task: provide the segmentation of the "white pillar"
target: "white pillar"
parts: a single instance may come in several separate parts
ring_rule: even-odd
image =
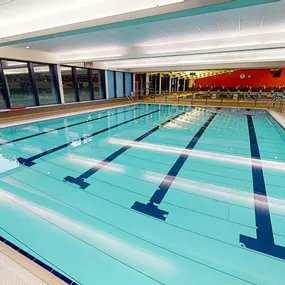
[[[59,88],[60,96],[60,100],[62,104],[65,104],[64,92],[63,87],[63,85],[61,71],[60,66],[58,63],[56,66],[56,70],[58,77]]]
[[[109,92],[108,87],[108,72],[109,71],[105,70],[105,85],[106,95],[106,99],[109,99],[109,93],[108,90]]]
[[[170,75],[169,88],[169,93],[171,93],[172,89],[172,78]]]
[[[183,90],[185,93],[186,85],[186,79],[184,78]]]
[[[150,74],[146,73],[146,95],[149,95],[149,83],[150,85],[149,75]]]
[[[162,88],[162,75],[160,72],[159,77],[159,94],[161,94]]]
[[[139,79],[141,88],[138,88],[141,90],[139,91],[141,96],[142,95],[144,94],[144,90],[143,85],[144,87],[143,80],[143,75],[141,74],[139,74]]]
[[[137,74],[133,73],[133,89],[134,95],[136,91],[136,87],[134,86],[136,86],[135,83],[136,75]]]

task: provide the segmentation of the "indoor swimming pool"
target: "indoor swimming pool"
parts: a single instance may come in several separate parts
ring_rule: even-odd
[[[0,235],[2,240],[70,284],[97,285],[153,285],[157,284],[176,285],[244,285],[248,284],[265,285],[284,285],[285,267],[285,132],[266,110],[203,108],[184,106],[145,104],[136,104],[121,107],[1,129],[0,147]]]

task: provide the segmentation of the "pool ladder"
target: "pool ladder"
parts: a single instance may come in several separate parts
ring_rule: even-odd
[[[132,93],[130,96],[126,95],[125,95],[128,100],[128,101],[130,105],[134,102],[135,98],[134,94]]]
[[[279,111],[280,113],[283,109],[284,102],[285,100],[285,96],[276,96],[272,101],[269,106],[270,109],[270,107],[275,108],[275,105],[278,104],[279,104],[278,112]]]

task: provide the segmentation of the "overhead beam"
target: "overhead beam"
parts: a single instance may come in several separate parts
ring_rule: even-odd
[[[198,55],[219,53],[237,51],[245,51],[267,49],[273,49],[285,47],[285,32],[279,31],[280,32],[249,35],[241,35],[234,37],[225,37],[210,39],[198,40],[192,39],[188,41],[178,41],[171,43],[163,42],[159,44],[126,47],[113,49],[111,55],[109,50],[101,50],[99,55],[98,50],[85,52],[83,49],[79,54],[61,54],[60,61],[66,63],[89,61],[105,62],[123,59],[130,59],[157,58],[165,56],[194,55]],[[108,58],[105,57],[106,53],[108,53]]]
[[[104,30],[129,26],[177,18],[202,14],[243,7],[274,2],[278,2],[280,0],[234,0],[236,1],[228,0],[189,0],[183,2],[169,5],[136,11],[89,21],[82,22],[38,31],[4,38],[0,39],[0,46],[18,44],[63,37],[82,34]]]
[[[59,58],[58,54],[39,51],[30,50],[26,49],[9,47],[0,47],[0,57],[3,59],[8,59],[28,61],[50,63],[55,64],[59,62]]]
[[[160,66],[159,68],[155,67],[143,68],[135,68],[125,69],[125,71],[130,72],[145,72],[158,71],[162,72],[173,71],[185,71],[189,70],[198,71],[212,69],[245,69],[252,68],[250,69],[269,68],[284,68],[285,64],[285,59],[284,61],[280,61],[278,62],[274,61],[270,62],[256,62],[248,63],[250,62],[244,63],[235,63],[219,64],[219,63],[200,65],[192,65],[174,66],[168,67],[170,66]]]

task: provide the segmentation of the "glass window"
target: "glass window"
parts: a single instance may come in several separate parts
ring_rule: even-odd
[[[133,88],[133,74],[131,73],[125,73],[125,84],[126,96],[131,96]],[[157,79],[156,81],[156,76],[151,77],[153,78],[154,84],[153,82],[152,86],[154,90],[151,91],[156,91],[157,87],[157,83],[156,85]]]
[[[116,92],[117,98],[121,98],[124,97],[124,90],[123,73],[121,72],[117,72],[116,70],[115,74],[116,86]]]
[[[63,88],[64,95],[65,101],[66,103],[78,101],[76,99],[76,95],[74,85],[72,74],[72,69],[71,67],[67,67],[61,66],[60,68],[61,72]]]
[[[34,68],[35,78],[37,86],[39,98],[40,105],[55,104],[59,103],[59,92],[58,87],[56,81],[55,69],[53,69],[52,65],[34,64]]]
[[[115,98],[115,86],[114,75],[114,71],[112,71],[108,70],[107,77],[108,75],[108,91],[109,99],[111,99]]]
[[[105,71],[101,70],[92,70],[92,81],[94,92],[94,99],[97,100],[104,99],[106,98],[105,91]]]
[[[86,69],[76,68],[77,77],[79,94],[80,101],[90,101],[91,99],[91,92],[89,84],[88,75],[88,69]]]
[[[2,109],[6,108],[6,103],[4,99],[4,85],[1,79],[1,76],[0,79],[0,109]]]
[[[22,106],[31,106],[36,105],[35,96],[33,92],[32,86],[31,82],[28,68],[26,63],[22,62],[8,61],[2,60],[3,65],[4,73],[7,83],[9,89],[11,106],[13,107]]]

